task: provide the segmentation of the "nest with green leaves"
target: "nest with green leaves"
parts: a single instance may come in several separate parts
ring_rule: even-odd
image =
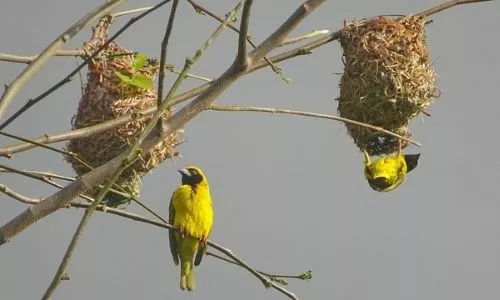
[[[431,66],[424,33],[425,20],[422,16],[409,16],[395,18],[380,17],[347,23],[341,31],[340,40],[343,51],[344,72],[340,81],[340,92],[338,109],[340,116],[380,127],[405,137],[409,138],[411,133],[408,127],[411,119],[425,111],[435,97],[437,99],[436,76]],[[371,155],[389,154],[407,146],[407,142],[375,130],[351,124],[346,124],[348,132],[360,150],[365,150]]]
[[[121,153],[133,143],[148,123],[151,117],[139,115],[139,111],[156,106],[157,102],[157,95],[153,88],[153,80],[159,69],[159,64],[142,54],[137,54],[123,48],[115,42],[111,42],[100,54],[98,58],[92,60],[88,66],[87,83],[76,114],[72,120],[72,129],[78,129],[98,124],[127,115],[134,115],[133,120],[115,128],[107,130],[85,137],[71,140],[67,145],[67,150],[77,155],[77,157],[87,163],[93,168],[100,166]],[[139,160],[126,170],[122,174],[116,183],[124,194],[116,194],[109,191],[103,201],[106,205],[115,207],[121,204],[129,203],[131,199],[127,194],[137,198],[140,194],[141,179],[147,172],[156,167],[166,159],[178,154],[173,150],[180,142],[180,133],[175,133],[167,137],[148,152],[142,154]],[[90,54],[101,46],[107,39],[108,24],[102,21],[94,29],[94,36],[84,47]],[[65,157],[79,176],[90,171],[89,167],[71,157]],[[163,115],[163,122],[169,119],[171,112],[167,110]],[[88,193],[92,196],[96,196],[100,188],[94,188]]]

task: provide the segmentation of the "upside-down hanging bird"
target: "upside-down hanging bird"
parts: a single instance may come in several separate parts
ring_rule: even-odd
[[[391,191],[399,186],[404,181],[406,174],[417,167],[420,154],[403,154],[400,150],[394,155],[379,158],[371,163],[369,154],[365,151],[365,161],[364,174],[371,188],[380,192],[386,192]]]
[[[198,266],[201,262],[202,258],[206,251],[207,247],[207,241],[210,235],[214,217],[208,181],[201,169],[193,166],[189,166],[184,169],[179,170],[182,177],[182,185],[173,193],[170,204],[169,213],[169,223],[177,227],[179,230],[169,230],[169,236],[170,248],[175,265],[181,263],[180,286],[182,290],[194,290],[196,286],[194,266]]]

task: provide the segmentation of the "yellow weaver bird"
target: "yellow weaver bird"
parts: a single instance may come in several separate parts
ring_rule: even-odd
[[[202,258],[206,251],[207,247],[207,241],[210,235],[214,216],[208,181],[201,169],[193,166],[189,166],[184,169],[179,170],[182,177],[182,185],[173,193],[170,204],[169,213],[169,223],[177,227],[179,231],[169,230],[169,236],[170,248],[175,265],[181,263],[180,286],[182,290],[194,290],[196,286],[194,266],[198,266],[201,262]]]
[[[391,191],[399,186],[404,181],[406,174],[417,167],[420,154],[404,154],[400,151],[394,155],[379,158],[371,163],[369,154],[365,151],[365,161],[364,174],[371,188],[380,192],[386,192]]]

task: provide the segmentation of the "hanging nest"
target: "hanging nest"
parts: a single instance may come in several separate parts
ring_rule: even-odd
[[[407,16],[394,19],[382,17],[367,20],[355,21],[345,25],[341,32],[340,41],[343,51],[344,72],[340,81],[340,93],[338,111],[342,117],[381,127],[405,137],[410,137],[411,133],[408,127],[410,120],[424,111],[437,96],[435,82],[436,77],[430,63],[424,32],[425,18],[417,16]],[[365,150],[371,155],[389,154],[398,150],[401,142],[401,148],[405,148],[409,144],[392,136],[378,132],[374,130],[346,123],[347,131],[361,151]]]
[[[157,94],[150,88],[145,88],[125,81],[121,78],[136,78],[152,82],[159,69],[158,64],[152,60],[146,61],[137,68],[137,55],[131,51],[124,49],[117,43],[111,42],[100,54],[98,58],[92,60],[88,66],[87,82],[83,96],[79,103],[78,110],[72,121],[72,129],[78,129],[94,125],[123,116],[137,113],[141,110],[156,106]],[[94,168],[100,166],[121,153],[134,141],[150,120],[150,117],[142,117],[138,115],[135,119],[121,126],[85,137],[71,140],[67,145],[67,150],[75,154]],[[131,199],[127,194],[138,197],[140,192],[141,179],[147,172],[156,167],[166,159],[178,154],[173,151],[180,142],[180,133],[174,133],[166,138],[122,173],[116,184],[121,187],[124,194],[108,193],[103,200],[106,205],[114,207],[123,204],[129,203]],[[102,19],[95,28],[91,39],[85,46],[86,53],[92,53],[102,45],[108,38],[110,19]],[[78,175],[87,173],[89,168],[71,157],[66,157]],[[100,189],[96,187],[87,193],[91,196],[96,196]],[[164,112],[163,121],[167,121],[171,114],[170,110]]]

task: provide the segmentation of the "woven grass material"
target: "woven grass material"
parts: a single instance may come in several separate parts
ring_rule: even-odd
[[[343,51],[344,72],[340,81],[340,92],[338,109],[340,116],[380,127],[406,137],[410,137],[411,133],[408,127],[410,120],[422,112],[437,96],[435,83],[436,77],[430,63],[424,32],[425,18],[416,16],[407,16],[394,19],[385,17],[356,21],[346,24],[342,30],[340,40]],[[390,154],[402,148],[406,147],[409,143],[370,129],[346,123],[347,131],[361,151],[365,150],[371,155]]]
[[[131,51],[122,48],[119,44],[112,42],[106,49],[102,51],[98,59],[92,60],[88,66],[87,82],[83,96],[79,103],[78,110],[72,121],[72,128],[77,129],[94,125],[123,116],[132,114],[149,107],[156,106],[157,94],[153,91],[125,83],[116,76],[115,71],[125,75],[131,75],[134,58]],[[121,126],[82,138],[71,140],[67,145],[67,150],[77,154],[82,159],[94,167],[100,166],[124,151],[137,137],[147,124],[151,117],[137,118]],[[174,149],[180,142],[179,134],[175,133],[167,137],[147,153],[143,153],[140,159],[129,168],[123,172],[117,183],[134,196],[139,196],[141,183],[140,179],[150,170],[156,167],[166,159],[174,156]],[[85,45],[85,49],[90,53],[102,45],[107,39],[108,22],[102,20],[94,29],[93,38]],[[109,192],[103,202],[113,207],[130,201],[130,199]],[[158,71],[158,64],[151,62],[135,73],[154,78]],[[81,175],[88,172],[88,168],[71,158],[67,157],[77,174]],[[163,116],[164,122],[170,117],[171,111],[166,111]],[[88,193],[94,197],[100,189],[94,189]]]

